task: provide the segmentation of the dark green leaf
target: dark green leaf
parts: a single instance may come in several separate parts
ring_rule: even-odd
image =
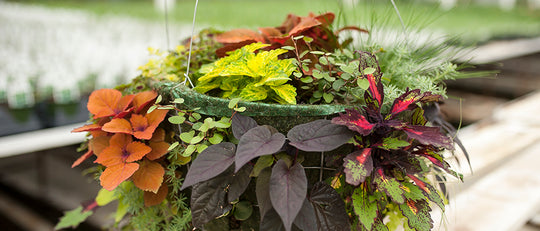
[[[271,155],[267,155],[259,157],[255,165],[251,174],[250,173],[250,177],[257,177],[263,169],[264,169],[271,166],[274,162],[274,157]]]
[[[290,145],[291,145],[301,150],[311,152],[320,152],[331,151],[348,142],[354,135],[347,127],[335,124],[332,124],[330,120],[317,120],[315,121],[298,125],[289,130],[287,137],[290,141]]]
[[[242,221],[247,219],[252,215],[253,211],[253,207],[249,201],[241,201],[235,205],[234,215],[235,219]]]
[[[361,183],[365,181],[366,177],[370,175],[373,169],[373,161],[371,156],[372,148],[365,148],[354,152],[348,155],[343,159],[344,161],[343,165],[346,178],[346,182],[352,185],[357,186]]]
[[[269,191],[272,204],[274,208],[281,218],[283,222],[284,226],[287,231],[291,230],[292,224],[298,214],[307,195],[307,179],[303,168],[298,162],[289,168],[284,160],[279,160],[272,169],[272,174],[271,174]]]
[[[224,142],[219,144],[213,145],[207,148],[201,153],[197,157],[193,162],[186,176],[182,186],[182,190],[190,186],[195,184],[212,178],[219,175],[230,167],[234,161],[234,156],[236,148],[234,144],[228,142]]]
[[[354,191],[352,196],[353,204],[353,208],[355,213],[359,218],[361,224],[368,230],[372,230],[372,227],[376,221],[378,217],[379,210],[378,205],[376,201],[371,201],[369,198],[370,196],[367,190],[363,187],[357,187]]]
[[[393,137],[387,137],[383,139],[383,143],[378,147],[380,148],[388,150],[394,150],[409,146],[410,144],[410,143],[404,140],[401,140],[397,138]]]
[[[317,222],[318,230],[323,231],[333,231],[337,230],[344,231],[349,231],[350,227],[349,218],[346,211],[344,202],[334,188],[323,182],[318,182],[312,188],[308,199],[312,204],[314,209]]]
[[[239,139],[248,131],[253,128],[257,127],[258,125],[256,121],[250,117],[241,115],[239,114],[235,114],[232,119],[232,128],[233,134],[235,138]]]
[[[240,139],[236,152],[235,158],[236,168],[236,172],[245,164],[254,158],[260,156],[264,155],[273,154],[279,151],[282,147],[285,142],[285,136],[280,133],[272,133],[267,127],[263,126],[258,126],[247,131]]]

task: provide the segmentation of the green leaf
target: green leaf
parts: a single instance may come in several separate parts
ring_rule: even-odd
[[[184,151],[181,155],[184,157],[188,157],[192,155],[195,151],[196,149],[196,145],[188,145]]]
[[[303,83],[312,83],[314,81],[312,77],[308,76],[305,77],[300,79]]]
[[[96,203],[100,206],[103,206],[113,201],[118,199],[118,197],[114,195],[114,191],[115,190],[111,191],[104,189],[100,189],[100,190],[97,195],[95,201],[96,199]]]
[[[231,108],[235,108],[241,99],[242,98],[234,98],[230,100],[228,104],[228,108],[233,109]]]
[[[169,146],[168,151],[170,151],[176,148],[179,144],[179,142],[177,141],[173,143]]]
[[[394,150],[409,146],[411,144],[407,141],[398,139],[399,138],[391,137],[387,137],[383,139],[383,143],[379,146],[377,147],[387,150]]]
[[[222,142],[223,140],[223,136],[220,134],[216,133],[216,134],[207,140],[212,144],[218,144]]]
[[[334,95],[329,93],[323,93],[323,99],[324,99],[326,103],[331,103],[334,99]]]
[[[234,108],[234,110],[238,112],[242,112],[246,111],[247,108],[245,107],[241,107],[237,108]]]
[[[172,116],[168,118],[168,121],[173,124],[181,124],[187,119],[183,116],[176,115],[178,116]]]
[[[59,223],[55,226],[55,230],[67,228],[75,228],[80,224],[85,221],[88,217],[92,215],[94,213],[91,211],[84,211],[83,213],[83,208],[84,207],[80,206],[75,209],[65,212],[63,217],[61,217]]]
[[[191,143],[192,138],[193,139],[195,132],[194,130],[190,130],[189,132],[185,132],[180,134],[180,138],[183,142],[187,143]]]
[[[374,68],[368,67],[369,68],[365,68],[363,71],[363,74],[366,75],[375,73],[376,70]]]
[[[264,169],[271,166],[274,162],[274,157],[271,155],[265,155],[260,157],[259,157],[254,167],[252,173],[251,171],[250,177],[257,177],[263,169]]]
[[[346,83],[345,81],[341,79],[338,79],[332,83],[332,88],[336,91],[340,91],[341,89]]]
[[[372,230],[372,227],[377,218],[379,212],[377,203],[369,200],[369,194],[364,187],[357,187],[354,191],[352,196],[353,206],[355,214],[359,217],[360,223],[368,230]]]
[[[158,95],[155,101],[155,104],[159,104],[162,100],[162,96],[160,95]]]
[[[183,104],[184,103],[184,99],[182,98],[178,98],[174,100],[173,103],[178,104]]]
[[[158,105],[153,105],[148,109],[147,113],[151,113],[153,111],[158,108]]]
[[[235,219],[239,220],[240,221],[246,220],[251,216],[253,212],[253,208],[252,204],[248,201],[241,201],[235,205],[234,215]]]
[[[193,137],[189,143],[192,144],[196,144],[202,141],[205,137],[203,133],[202,132],[197,135],[198,136]]]
[[[127,213],[128,211],[129,205],[125,203],[124,204],[124,200],[119,200],[119,201],[115,215],[115,221],[116,223],[120,222]]]
[[[369,88],[369,81],[365,78],[359,78],[358,77],[357,84],[361,89],[366,90]]]
[[[269,87],[282,99],[287,103],[292,105],[296,104],[296,88],[289,84],[285,84],[287,85],[273,86]]]
[[[196,149],[198,153],[199,153],[203,152],[207,147],[208,149],[208,145],[204,144],[198,144],[197,146],[196,144]]]
[[[296,49],[292,46],[282,46],[281,49],[290,50],[294,50]]]

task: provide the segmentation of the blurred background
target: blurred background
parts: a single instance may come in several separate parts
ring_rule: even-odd
[[[147,48],[172,49],[191,34],[195,0],[0,0],[0,229],[5,230],[51,230],[64,210],[69,210],[95,197],[100,185],[84,174],[84,170],[93,165],[89,164],[70,169],[71,164],[80,154],[75,150],[84,139],[84,134],[71,134],[70,131],[89,119],[86,104],[89,93],[94,89],[111,87],[128,82],[139,74],[137,69],[149,59]],[[540,222],[537,215],[540,208],[540,171],[530,164],[540,162],[540,111],[540,0],[395,0],[407,29],[412,32],[407,39],[428,44],[432,38],[453,38],[464,52],[454,61],[458,64],[468,62],[474,64],[470,71],[494,71],[498,73],[475,78],[447,82],[449,97],[442,106],[446,119],[463,131],[460,136],[468,149],[475,174],[455,189],[457,196],[446,219],[449,225],[444,225],[439,229],[462,230],[540,230]],[[330,11],[340,14],[338,25],[353,25],[368,29],[375,25],[384,25],[386,31],[398,31],[403,29],[390,0],[202,0],[198,5],[195,31],[211,27],[219,29],[252,28],[280,25],[289,12],[300,15]],[[89,221],[78,227],[79,230],[95,230],[109,223],[109,214],[114,208],[101,208]],[[497,206],[476,208],[476,195],[488,188],[504,196],[488,199],[486,203]],[[482,216],[467,218],[457,216],[464,209],[474,216],[479,210],[492,218],[485,221],[499,220],[507,226],[489,226],[482,223]],[[510,216],[506,221],[492,216]],[[516,177],[523,181],[515,186]],[[512,175],[519,168],[521,175]],[[505,182],[511,185],[504,189]],[[460,203],[470,206],[462,208]]]

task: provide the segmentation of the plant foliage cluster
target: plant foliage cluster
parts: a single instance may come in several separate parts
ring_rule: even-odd
[[[93,91],[87,106],[92,116],[89,124],[73,131],[88,132],[87,152],[75,162],[73,167],[93,156],[98,166],[96,173],[103,188],[92,203],[68,212],[56,228],[75,226],[91,214],[92,210],[118,200],[115,226],[140,230],[242,230],[257,227],[261,230],[387,230],[399,225],[411,230],[430,230],[432,226],[430,202],[444,210],[445,198],[428,178],[429,174],[445,172],[461,179],[461,175],[452,170],[441,154],[445,150],[452,150],[454,140],[439,127],[431,125],[426,119],[424,107],[442,101],[444,89],[439,82],[444,79],[456,77],[456,66],[421,68],[414,65],[426,62],[380,49],[351,50],[351,40],[338,38],[342,31],[369,32],[356,26],[333,30],[334,13],[302,17],[290,15],[280,27],[261,28],[257,31],[240,29],[223,32],[204,30],[192,43],[193,60],[188,62],[188,42],[167,53],[152,51],[158,57],[141,67],[142,74],[128,85]],[[254,118],[243,115],[247,108],[238,106],[241,101],[286,104],[347,104],[347,109],[341,113],[297,125],[283,133],[270,124],[261,124]],[[154,89],[157,81],[188,85],[188,80],[197,93],[228,99],[231,116],[213,116],[200,113],[199,109],[184,105],[185,99]],[[312,164],[317,158],[321,163]]]

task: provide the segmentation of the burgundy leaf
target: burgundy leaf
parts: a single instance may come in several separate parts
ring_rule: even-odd
[[[245,164],[254,158],[259,156],[273,154],[279,151],[282,147],[285,142],[285,136],[280,133],[272,133],[267,127],[263,126],[258,126],[247,131],[241,138],[238,145],[236,152],[235,160],[236,166],[236,172]]]
[[[195,184],[212,178],[218,175],[228,169],[232,164],[234,162],[235,146],[234,144],[227,142],[223,142],[209,147],[199,154],[192,164],[186,176],[181,189],[182,190],[190,186]]]
[[[264,168],[259,174],[256,181],[256,191],[257,201],[259,209],[261,221],[262,221],[268,211],[272,210],[272,206],[270,198],[269,190],[271,173],[271,168]]]
[[[296,217],[293,223],[295,225],[302,230],[318,230],[318,227],[314,209],[313,206],[307,198],[304,201],[304,202],[300,211]]]
[[[355,131],[359,133],[364,136],[368,135],[372,131],[375,126],[375,124],[370,123],[358,110],[346,109],[346,113],[339,116],[332,119],[332,123],[334,124],[343,125],[347,126],[350,130]]]
[[[452,170],[450,165],[445,161],[444,161],[443,157],[431,151],[421,150],[415,152],[413,153],[422,156],[426,158],[431,162],[440,168],[444,170],[450,174],[463,181],[463,175],[456,172]]]
[[[287,137],[290,142],[289,144],[301,150],[311,152],[321,152],[330,151],[348,142],[354,135],[347,127],[340,125],[334,124],[329,120],[316,120],[308,123],[295,126],[288,132]]]
[[[231,124],[233,134],[236,139],[240,139],[246,132],[253,128],[257,127],[258,125],[256,121],[250,117],[241,115],[239,114],[235,114],[232,119],[232,126]]]
[[[235,173],[231,180],[231,183],[229,187],[228,194],[228,202],[232,202],[239,198],[244,192],[247,188],[250,182],[251,178],[250,179],[250,174],[254,167],[250,165],[246,165],[240,169],[241,170],[236,173]]]
[[[191,193],[191,210],[193,227],[202,228],[207,223],[224,214],[231,209],[232,206],[225,201],[226,193],[226,188],[228,187],[229,183],[230,174],[222,174],[222,175],[194,186]]]
[[[403,130],[408,136],[410,138],[418,140],[421,143],[425,145],[433,145],[437,147],[443,147],[452,150],[453,148],[453,143],[451,139],[447,136],[442,133],[438,127],[431,127],[425,126],[411,125],[402,128]]]
[[[298,162],[289,168],[286,162],[282,159],[275,164],[272,170],[269,189],[270,197],[273,206],[283,222],[284,226],[287,231],[291,230],[293,222],[300,210],[306,197],[307,191],[307,179],[303,168]]]
[[[349,218],[346,211],[344,202],[334,188],[323,182],[318,182],[312,188],[308,199],[312,204],[314,209],[317,222],[318,230],[321,231],[333,231],[337,230],[344,231],[350,231],[350,227]]]
[[[370,175],[373,169],[373,163],[371,155],[373,149],[369,148],[365,148],[358,151],[353,152],[345,157],[343,165],[346,178],[346,182],[357,187],[360,183],[364,182],[366,177]]]

